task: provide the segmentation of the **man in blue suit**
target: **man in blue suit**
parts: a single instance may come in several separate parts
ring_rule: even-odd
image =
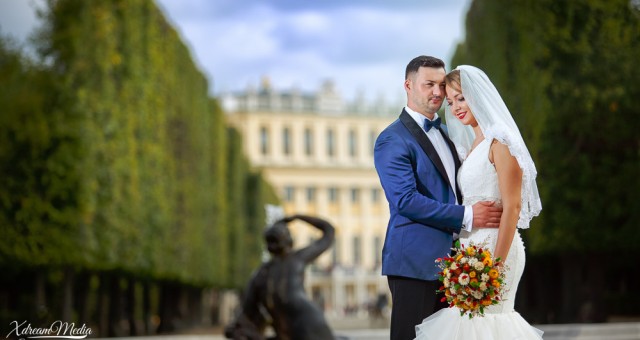
[[[455,148],[437,114],[445,97],[445,66],[443,60],[427,56],[420,56],[413,59],[406,67],[404,87],[407,94],[407,104],[399,118],[387,127],[377,138],[374,153],[375,166],[390,207],[390,216],[382,256],[382,274],[387,276],[392,298],[391,340],[413,339],[415,335],[415,326],[428,316],[446,306],[435,293],[440,284],[437,278],[438,269],[435,260],[448,254],[452,246],[454,233],[474,227],[498,227],[502,210],[488,202],[481,202],[471,206],[461,206],[462,197],[456,183],[456,177],[460,162]]]

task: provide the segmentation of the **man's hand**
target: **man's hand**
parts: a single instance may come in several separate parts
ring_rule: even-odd
[[[473,223],[472,227],[477,228],[495,228],[499,227],[501,217],[502,213],[502,207],[494,206],[495,202],[482,201],[477,203],[472,206],[473,212]]]

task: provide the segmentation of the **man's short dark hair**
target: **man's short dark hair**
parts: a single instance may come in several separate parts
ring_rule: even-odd
[[[408,75],[418,71],[420,67],[445,68],[445,63],[440,59],[430,56],[426,56],[422,55],[424,56],[419,56],[410,61],[406,68],[405,75],[405,80],[410,76]]]

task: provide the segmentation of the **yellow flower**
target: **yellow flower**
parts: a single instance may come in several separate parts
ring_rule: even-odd
[[[460,261],[460,260],[463,256],[463,254],[459,254],[456,258],[455,260],[456,262]]]
[[[496,279],[499,275],[498,271],[495,269],[491,269],[488,274],[491,279]]]
[[[490,257],[488,256],[484,258],[482,262],[485,266],[492,266],[492,261]]]
[[[500,282],[497,280],[493,280],[492,283],[493,286],[497,288],[501,287],[500,286]]]
[[[467,255],[472,256],[474,256],[476,253],[476,249],[472,247],[467,247],[466,250]]]
[[[477,274],[476,273],[475,271],[471,271],[469,274],[469,275],[471,278],[475,278]]]

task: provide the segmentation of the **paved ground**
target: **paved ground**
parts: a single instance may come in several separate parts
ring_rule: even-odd
[[[640,322],[621,322],[619,323],[593,324],[536,325],[534,326],[546,332],[542,337],[546,340],[640,340]],[[384,328],[370,329],[358,329],[354,328],[342,329],[337,329],[334,327],[336,335],[345,340],[381,340],[388,339],[388,329]],[[190,334],[188,335],[166,335],[147,337],[111,338],[109,339],[130,340],[221,340],[225,338],[218,334]],[[362,322],[362,320],[352,320],[354,326]],[[349,321],[343,320],[345,323]]]

